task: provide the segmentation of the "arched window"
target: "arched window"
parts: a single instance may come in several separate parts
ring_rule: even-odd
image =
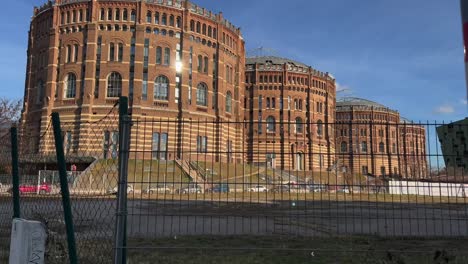
[[[70,63],[71,61],[72,53],[72,49],[71,45],[67,45],[66,54],[66,63]]]
[[[116,72],[112,72],[109,76],[107,82],[107,97],[117,97],[121,96],[122,86],[122,78],[120,74]]]
[[[174,20],[174,16],[172,15],[170,15],[169,20],[169,26],[175,27],[174,26],[174,22],[175,24]]]
[[[385,144],[382,142],[380,142],[379,145],[379,151],[380,153],[384,153],[385,151]]]
[[[152,21],[152,15],[151,11],[148,11],[146,17],[146,21],[147,23],[151,23]]]
[[[199,22],[197,22],[196,31],[198,33],[200,33],[201,29],[201,23]]]
[[[168,100],[168,96],[169,82],[168,78],[165,76],[161,75],[157,77],[154,83],[154,92],[153,92],[155,101],[156,100]]]
[[[111,42],[110,44],[109,51],[109,61],[114,61],[115,55],[114,57],[115,53],[115,47],[114,43]]]
[[[269,116],[266,120],[267,124],[267,132],[275,132],[275,118],[273,116]]]
[[[210,26],[208,26],[208,30],[207,34],[208,32],[208,37],[212,37],[212,27]]]
[[[110,20],[108,21],[112,20],[112,12],[113,14],[112,9],[109,8],[107,12],[107,20]]]
[[[226,112],[231,113],[232,111],[232,95],[230,91],[228,91],[226,95]]]
[[[181,18],[179,15],[176,19],[176,26],[177,28],[181,28]]]
[[[61,14],[61,24],[62,26],[65,22],[65,14],[63,11]]]
[[[72,13],[72,22],[74,22],[75,23],[77,18],[76,15],[76,10],[73,10]]]
[[[217,29],[215,28],[213,28],[213,38],[215,38],[216,40],[217,36]]]
[[[201,74],[203,67],[203,57],[200,55],[198,55],[198,72],[200,72]]]
[[[100,15],[99,19],[102,20],[104,20],[105,14],[104,8],[101,8],[100,11]]]
[[[74,53],[73,57],[73,61],[76,62],[78,61],[78,59],[79,48],[78,44],[74,44],[73,48],[74,47],[73,53]]]
[[[206,24],[203,24],[202,29],[202,34],[205,35],[208,33],[206,32],[207,28]]]
[[[76,94],[76,78],[75,74],[71,73],[68,73],[66,81],[66,89],[64,94],[65,98],[75,98]]]
[[[317,134],[318,136],[322,136],[323,134],[323,122],[320,120],[318,120],[317,123]]]
[[[155,12],[155,16],[154,21],[155,24],[159,24],[159,18],[160,20],[159,13],[160,12]]]
[[[118,7],[115,11],[115,20],[120,20],[120,10]]]
[[[203,71],[204,73],[208,73],[208,66],[209,62],[208,61],[208,57],[204,57],[204,67]]]
[[[170,50],[167,46],[164,50],[164,65],[168,66],[169,64],[170,66]]]
[[[131,21],[133,21],[133,23],[136,19],[136,12],[137,11],[133,10],[131,12]]]
[[[163,25],[167,25],[167,17],[166,13],[163,13],[162,15],[161,24]]]
[[[362,153],[366,153],[367,151],[367,143],[368,142],[365,141],[361,142],[361,151]]]
[[[296,133],[303,133],[303,122],[301,118],[299,117],[298,116],[295,120],[296,124]]]
[[[191,20],[190,23],[190,31],[194,32],[195,30],[195,24],[194,20]]]
[[[123,20],[126,21],[127,21],[128,17],[128,13],[127,9],[124,9],[123,12]]]
[[[204,83],[199,83],[197,87],[197,105],[203,106],[207,106],[207,97],[208,89],[206,84]]]
[[[160,65],[162,62],[162,49],[159,45],[156,49],[156,64]]]
[[[67,24],[71,23],[70,22],[70,16],[71,18],[70,13],[71,12],[67,11],[67,17],[66,21],[67,19]]]
[[[123,45],[124,44],[120,43],[118,45],[118,61],[121,62],[123,61]]]
[[[43,96],[44,98],[45,89],[44,82],[41,80],[39,80],[37,86],[37,92],[36,103],[38,103],[42,102]]]
[[[347,142],[343,141],[342,143],[341,141],[341,148],[340,146],[341,153],[346,153],[348,150]]]

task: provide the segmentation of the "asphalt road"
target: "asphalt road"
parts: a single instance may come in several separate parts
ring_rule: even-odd
[[[291,201],[248,203],[213,201],[194,201],[178,200],[174,201],[154,200],[128,200],[128,237],[172,237],[190,235],[273,235],[300,236],[334,236],[367,235],[425,237],[445,237],[468,236],[468,204],[429,204],[356,202],[303,201],[291,202]],[[96,198],[82,199],[72,199],[75,229],[78,238],[82,237],[87,239],[112,238],[115,222],[116,198]],[[23,217],[47,222],[49,229],[58,233],[63,231],[64,225],[61,200],[56,197],[24,198],[20,204]],[[0,234],[11,225],[11,197],[2,196],[0,200]]]

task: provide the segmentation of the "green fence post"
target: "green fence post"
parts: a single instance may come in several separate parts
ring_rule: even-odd
[[[116,264],[126,264],[126,253],[127,237],[126,233],[127,217],[127,189],[128,167],[130,140],[130,128],[131,122],[128,115],[128,97],[120,97],[119,102],[119,153],[118,168],[119,172],[117,206],[117,213],[115,239],[115,253],[114,260]]]
[[[20,218],[20,213],[19,180],[19,170],[18,165],[19,167],[18,156],[18,149],[17,128],[12,126],[10,130],[11,134],[11,147],[12,169],[12,174],[13,180],[12,184],[13,186],[12,190],[13,198],[13,218]]]
[[[66,167],[66,163],[64,154],[63,145],[62,134],[60,124],[60,118],[58,113],[54,112],[52,116],[54,135],[56,150],[57,162],[59,173],[61,190],[65,221],[67,237],[69,258],[71,264],[78,264],[77,256],[75,239],[73,221],[68,184]]]

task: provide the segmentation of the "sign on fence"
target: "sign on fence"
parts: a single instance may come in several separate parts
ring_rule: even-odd
[[[45,245],[47,236],[44,225],[38,221],[31,221],[15,218],[13,221],[11,237],[10,252],[9,264],[22,264],[26,263],[43,264],[44,262]]]

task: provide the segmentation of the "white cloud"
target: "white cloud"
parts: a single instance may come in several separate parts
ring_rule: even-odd
[[[343,85],[337,82],[336,85],[336,92],[339,93],[351,93],[352,91],[352,89],[347,85]]]
[[[439,114],[450,114],[455,112],[455,110],[453,106],[445,104],[446,105],[442,105],[434,109],[434,113]]]

